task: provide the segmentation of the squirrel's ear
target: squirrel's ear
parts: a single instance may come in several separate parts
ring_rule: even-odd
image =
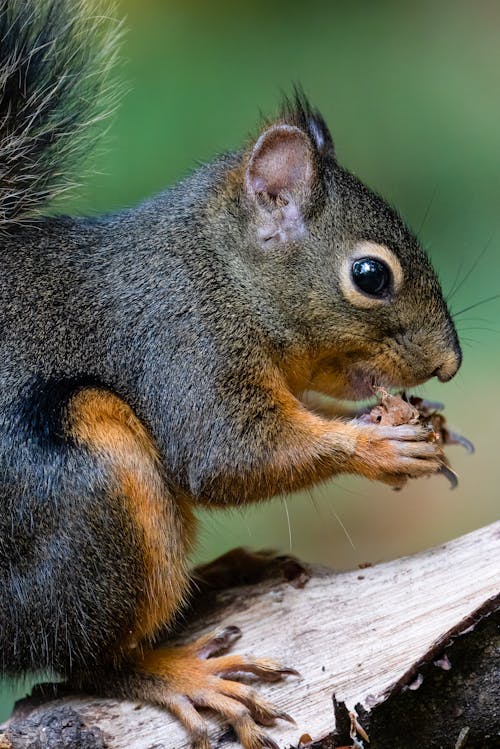
[[[309,138],[302,130],[295,126],[277,123],[263,132],[255,144],[248,160],[245,175],[245,189],[255,208],[255,220],[258,241],[265,246],[299,240],[305,233],[304,210],[310,198],[314,174],[314,159]]]

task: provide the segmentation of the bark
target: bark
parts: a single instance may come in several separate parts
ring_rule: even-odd
[[[500,522],[449,543],[414,556],[345,573],[299,563],[283,557],[249,568],[236,553],[204,571],[231,586],[235,572],[245,579],[242,585],[203,590],[189,614],[177,642],[189,641],[206,632],[229,624],[239,626],[244,634],[237,645],[238,651],[268,656],[300,671],[301,677],[259,687],[265,697],[296,718],[296,727],[280,722],[268,731],[281,748],[311,744],[316,749],[365,746],[375,749],[478,749],[500,747]],[[53,696],[46,690],[18,703],[0,738],[0,748],[28,749],[105,749],[187,749],[190,745],[184,731],[170,715],[154,707],[80,695]],[[236,746],[233,731],[208,715],[213,746],[223,749]]]

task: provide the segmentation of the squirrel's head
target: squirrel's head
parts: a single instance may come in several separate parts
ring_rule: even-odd
[[[409,388],[436,376],[443,382],[455,376],[462,360],[456,331],[442,294],[441,287],[427,255],[395,210],[337,163],[331,136],[321,115],[299,93],[292,104],[287,102],[279,119],[265,126],[258,138],[251,143],[231,178],[238,208],[244,239],[237,260],[239,279],[244,266],[246,284],[250,284],[259,313],[296,390],[310,388],[339,397],[354,399],[370,397],[374,386]]]

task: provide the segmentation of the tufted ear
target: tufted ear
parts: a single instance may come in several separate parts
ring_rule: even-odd
[[[310,198],[314,174],[314,158],[309,137],[297,126],[277,123],[263,132],[253,147],[246,169],[245,178],[245,189],[254,207],[256,232],[259,245],[267,247],[299,240],[306,232],[304,217],[304,210]]]

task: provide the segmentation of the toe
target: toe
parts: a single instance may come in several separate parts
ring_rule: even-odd
[[[198,658],[205,659],[211,658],[216,655],[229,649],[241,636],[241,630],[235,626],[228,626],[218,631],[210,633],[200,638],[189,646],[192,651]]]
[[[139,697],[170,710],[179,720],[189,733],[194,749],[210,749],[207,724],[196,708],[209,708],[233,726],[244,749],[277,749],[277,745],[258,725],[271,725],[278,719],[292,721],[291,717],[265,700],[249,685],[232,679],[246,673],[267,681],[276,681],[288,674],[298,674],[294,669],[286,668],[272,659],[258,659],[237,655],[211,656],[228,648],[242,634],[237,627],[227,627],[217,632],[211,633],[190,644],[174,648],[159,648],[142,654],[135,667],[137,679],[144,679],[144,686],[139,692]]]
[[[207,668],[211,674],[222,675],[232,673],[250,673],[265,681],[279,681],[283,676],[290,675],[300,676],[299,672],[292,668],[286,667],[274,660],[265,658],[259,659],[237,655],[228,655],[212,659],[207,664]]]
[[[257,691],[248,685],[237,682],[221,679],[219,683],[219,689],[222,694],[237,700],[247,707],[255,721],[263,725],[273,725],[278,719],[287,721],[296,724],[292,717],[269,702],[260,697]]]
[[[179,721],[187,731],[190,737],[192,749],[211,749],[211,745],[208,734],[208,727],[206,722],[200,715],[189,699],[182,695],[174,695],[163,692],[157,701],[169,710]]]
[[[206,707],[210,708],[220,715],[232,725],[244,749],[262,749],[266,747],[269,749],[278,749],[278,745],[257,725],[253,719],[250,711],[245,705],[234,699],[221,694],[205,694],[199,696],[195,703],[202,707]]]

